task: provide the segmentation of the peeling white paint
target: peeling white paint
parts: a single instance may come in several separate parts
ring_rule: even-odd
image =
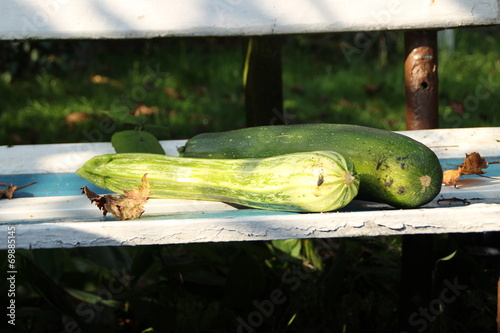
[[[131,1],[109,0],[25,0],[21,3],[16,1],[0,1],[0,39],[53,38],[136,38],[170,36],[248,35],[319,32],[355,31],[458,27],[469,25],[486,25],[499,23],[499,9],[498,0],[439,0],[433,1],[411,0],[375,1],[365,0],[350,1],[320,0],[262,0],[240,1],[216,0],[153,0]]]

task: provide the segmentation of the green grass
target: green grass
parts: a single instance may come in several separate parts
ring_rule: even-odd
[[[500,126],[500,121],[499,105],[500,99],[500,47],[498,43],[498,31],[494,34],[486,34],[474,30],[457,36],[457,51],[453,53],[444,52],[440,60],[440,69],[441,127],[461,127]],[[457,102],[463,105],[463,111],[454,112],[449,103]]]
[[[141,103],[158,111],[150,116],[141,117],[131,122],[142,124],[161,139],[187,138],[199,132],[226,130],[245,126],[242,74],[243,54],[241,40],[231,39],[209,40],[202,39],[135,41],[131,47],[121,44],[101,47],[93,55],[92,61],[79,60],[83,65],[66,64],[62,70],[53,70],[58,66],[42,66],[41,70],[14,78],[7,72],[0,74],[0,97],[4,105],[0,113],[0,144],[49,143],[91,141],[108,141],[114,131],[134,127],[128,123],[129,114]],[[367,48],[356,47],[359,34],[286,37],[283,49],[284,104],[289,123],[325,122],[352,123],[394,130],[405,129],[405,108],[402,33],[390,33],[360,36],[369,41]],[[496,111],[500,101],[500,51],[497,42],[499,31],[494,29],[485,30],[463,29],[456,32],[456,47],[454,52],[441,51],[439,61],[440,93],[440,127],[453,127],[500,126],[500,114]],[[65,117],[76,112],[84,112],[87,118],[68,126]],[[55,54],[53,61],[65,64],[69,57]],[[367,85],[381,88],[373,93],[366,93]],[[94,48],[96,42],[87,42],[83,47]],[[104,78],[99,84],[91,79],[97,76]]]
[[[0,95],[6,107],[0,115],[2,124],[10,124],[0,130],[0,142],[5,143],[27,142],[46,143],[56,142],[101,141],[109,140],[113,132],[128,127],[122,120],[140,104],[157,108],[158,112],[145,121],[151,125],[155,125],[155,134],[160,138],[185,137],[209,125],[216,130],[228,129],[228,124],[242,123],[243,115],[239,111],[242,106],[239,71],[241,60],[237,57],[238,51],[231,48],[210,52],[205,50],[189,51],[182,44],[172,51],[158,47],[146,54],[131,53],[118,55],[100,54],[89,67],[57,76],[49,72],[44,72],[9,82],[1,82]],[[65,116],[75,112],[84,112],[88,114],[88,118],[71,128],[66,125]],[[115,120],[111,129],[101,123],[111,113]],[[219,119],[224,119],[226,127],[217,125]],[[105,79],[100,81],[92,80],[97,75]],[[98,129],[103,136],[95,134]],[[226,62],[233,57],[232,63]],[[203,55],[196,57],[192,54]]]

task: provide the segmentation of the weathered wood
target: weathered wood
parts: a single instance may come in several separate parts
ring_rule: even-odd
[[[364,0],[360,1],[260,0],[245,1],[241,0],[153,0],[131,1],[109,0],[94,1],[82,0],[26,0],[22,1],[0,1],[0,38],[5,40],[39,38],[51,39],[88,38],[137,38],[167,36],[205,36],[282,34],[315,32],[364,31],[395,29],[422,29],[499,24],[499,0],[452,0],[426,1],[416,0],[376,1]]]
[[[86,218],[97,219],[102,217],[102,213],[93,206],[89,202],[81,193],[80,188],[89,183],[81,179],[68,184],[75,189],[71,195],[59,195],[39,193],[40,189],[51,185],[46,181],[42,184],[37,184],[30,193],[37,197],[24,196],[11,200],[0,200],[0,221],[8,222],[27,221],[31,220],[36,221],[46,219],[66,220]],[[500,198],[499,182],[486,178],[479,180],[471,178],[463,180],[461,188],[444,187],[437,199],[424,207],[430,208],[425,211],[428,219],[434,219],[434,209],[440,209],[449,208],[452,212],[457,207],[467,206],[474,207],[481,203],[494,205]],[[144,217],[158,216],[159,219],[163,214],[167,220],[172,217],[185,218],[180,214],[192,214],[212,212],[225,212],[235,210],[234,206],[218,202],[164,199],[150,199]],[[356,212],[383,210],[390,213],[384,216],[389,219],[395,213],[386,206],[359,201],[355,201],[341,211],[346,221],[356,221]],[[467,209],[461,219],[470,219],[469,223],[475,225],[476,221],[474,215],[467,214]],[[315,214],[310,214],[303,215],[304,220],[314,224]],[[455,232],[456,225],[451,226],[443,225],[443,229]],[[0,181],[11,181],[8,177],[0,176]],[[410,215],[402,221],[413,222]],[[242,210],[243,217],[246,213],[254,214],[249,210]],[[490,191],[480,192],[484,187],[492,189]],[[427,225],[428,221],[422,221],[420,225]],[[57,177],[53,177],[54,183],[58,181]],[[265,211],[260,215],[267,215]],[[354,214],[343,214],[347,212]]]
[[[201,213],[196,217],[191,215],[185,216],[145,215],[140,220],[126,221],[117,221],[113,218],[90,217],[26,220],[0,223],[0,230],[6,236],[7,226],[14,226],[16,231],[16,248],[60,248],[102,246],[134,246],[139,245],[239,241],[312,238],[326,238],[418,234],[458,233],[469,232],[500,231],[500,204],[475,204],[461,207],[426,208],[411,210],[372,210],[353,213],[345,212],[306,215],[300,214],[276,214],[252,216],[244,210],[233,210],[232,213],[208,212]],[[71,206],[61,198],[60,205],[71,211]],[[0,249],[5,249],[7,244],[5,239],[0,239]],[[482,222],[473,223],[473,216],[481,216]]]
[[[255,36],[248,39],[243,77],[245,92],[245,96],[246,118],[247,126],[252,126],[285,124],[288,120],[284,118],[283,105],[281,47],[281,37],[273,36]]]
[[[33,174],[58,173],[73,173],[86,161],[94,156],[103,154],[114,153],[115,151],[110,142],[93,142],[91,143],[44,144],[36,145],[0,146],[0,153],[3,163],[0,163],[0,175]],[[174,140],[170,141],[163,141],[162,145],[167,155],[178,156],[177,148],[182,146],[187,140]]]
[[[483,157],[490,157],[498,155],[500,147],[500,134],[498,128],[492,127],[481,127],[477,128],[459,128],[449,129],[427,130],[415,130],[398,132],[413,138],[425,144],[433,150],[440,159],[464,157],[466,153],[470,153],[476,151],[480,152]]]

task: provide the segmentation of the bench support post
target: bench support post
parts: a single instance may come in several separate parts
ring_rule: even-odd
[[[497,320],[497,333],[500,333],[500,276],[497,283],[497,317],[496,322]]]
[[[259,36],[257,37],[251,37],[248,41],[244,69],[243,82],[245,89],[245,96],[246,116],[247,126],[259,126],[281,124],[286,122],[283,111],[282,74],[281,49],[281,37],[273,36]]]
[[[438,108],[437,31],[433,30],[414,30],[405,32],[405,69],[406,117],[406,130],[438,128],[439,124]],[[408,235],[403,237],[402,261],[401,265],[400,324],[401,331],[409,332],[417,332],[417,327],[409,322],[414,313],[418,313],[419,307],[428,305],[431,299],[433,259],[433,251],[434,235]]]
[[[404,235],[401,262],[400,312],[399,325],[400,323],[400,332],[417,333],[421,327],[415,324],[415,314],[418,314],[420,308],[426,308],[429,304],[432,298],[432,272],[435,261],[433,257],[434,239],[434,235]]]
[[[437,66],[438,62],[437,41],[437,30],[415,30],[405,32],[405,81],[406,103],[406,128],[409,130],[438,128],[438,77]]]

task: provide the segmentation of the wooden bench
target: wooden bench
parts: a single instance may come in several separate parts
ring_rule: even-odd
[[[0,2],[0,40],[53,39],[85,39],[211,36],[249,36],[245,73],[246,112],[248,125],[269,125],[278,112],[283,112],[282,101],[280,35],[289,34],[405,30],[405,47],[406,109],[407,129],[438,128],[437,30],[469,26],[496,25],[500,23],[500,0],[400,0],[388,1],[232,0],[144,1],[26,0]],[[21,185],[37,180],[37,184],[15,193],[22,197],[12,200],[0,200],[0,229],[5,236],[10,228],[15,228],[16,247],[29,249],[186,243],[263,240],[297,238],[432,234],[500,231],[500,180],[473,176],[464,178],[458,188],[444,187],[437,199],[422,208],[410,210],[397,210],[371,203],[355,201],[340,212],[317,214],[298,214],[239,209],[222,203],[170,200],[150,200],[142,220],[123,222],[104,216],[79,193],[79,188],[87,183],[74,175],[74,171],[91,156],[113,151],[108,143],[73,144],[0,147],[0,182]],[[403,132],[429,146],[436,152],[445,168],[459,165],[467,153],[477,151],[489,160],[500,160],[500,128],[446,129]],[[182,141],[162,142],[168,154],[175,154]],[[500,177],[499,165],[492,165],[487,171],[487,176]],[[7,249],[6,237],[0,239],[0,249]],[[419,272],[419,266],[407,275]]]
[[[81,143],[49,145],[1,147],[0,182],[14,183],[18,186],[36,181],[38,183],[15,193],[18,198],[11,200],[0,200],[0,229],[5,235],[9,226],[16,226],[16,247],[25,249],[136,245],[265,240],[297,238],[317,238],[394,235],[485,232],[490,231],[500,231],[500,164],[493,164],[485,170],[488,177],[470,176],[461,179],[457,187],[443,186],[441,193],[434,201],[419,209],[401,210],[374,203],[355,201],[339,212],[316,214],[299,214],[236,208],[225,203],[200,201],[151,199],[141,219],[132,221],[118,221],[112,216],[103,217],[101,212],[82,194],[80,188],[85,185],[99,192],[93,185],[75,175],[74,171],[92,156],[114,152],[110,143]],[[489,161],[500,160],[500,128],[444,129],[400,132],[424,143],[436,152],[444,169],[451,169],[463,162],[466,153],[478,151]],[[176,148],[183,144],[183,140],[161,142],[168,155],[177,155]],[[0,248],[5,249],[7,245],[3,239]]]

